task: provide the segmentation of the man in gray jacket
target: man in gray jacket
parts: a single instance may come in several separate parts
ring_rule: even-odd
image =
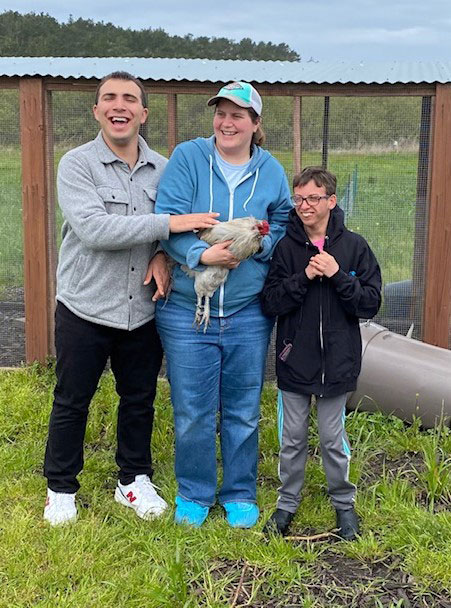
[[[184,232],[208,227],[216,223],[215,214],[204,213],[172,216],[153,214],[158,183],[167,160],[149,148],[138,132],[148,115],[146,96],[142,83],[127,72],[115,72],[105,77],[98,86],[93,115],[100,125],[100,131],[96,139],[70,151],[61,160],[58,171],[58,200],[64,216],[63,235],[57,272],[57,303],[55,319],[56,365],[57,382],[50,421],[44,468],[49,488],[43,517],[53,526],[74,520],[77,515],[75,495],[79,487],[77,476],[83,468],[83,444],[89,405],[109,356],[119,397],[116,462],[119,468],[119,478],[115,493],[117,502],[134,509],[138,516],[147,519],[160,515],[167,506],[152,484],[152,465],[150,447],[157,377],[161,365],[162,351],[154,320],[155,301],[166,293],[168,276],[164,254],[158,251],[158,241],[169,237],[169,232]]]

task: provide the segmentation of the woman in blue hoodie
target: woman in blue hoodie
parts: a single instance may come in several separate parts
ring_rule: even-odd
[[[260,516],[256,500],[259,407],[267,350],[274,319],[262,315],[258,296],[263,286],[274,247],[283,235],[291,208],[289,188],[283,168],[271,154],[260,147],[264,140],[261,124],[262,100],[253,86],[245,82],[234,82],[222,88],[207,104],[215,106],[213,122],[214,135],[182,143],[174,150],[159,185],[156,213],[182,214],[205,211],[218,212],[220,221],[249,216],[269,221],[270,233],[263,237],[260,252],[240,263],[228,249],[229,242],[210,246],[193,233],[173,235],[161,245],[176,262],[169,301],[158,304],[156,320],[166,356],[175,424],[175,471],[178,484],[175,522],[201,526],[216,501],[217,474],[216,461],[216,436],[219,421],[223,477],[217,500],[224,506],[228,523],[234,527],[253,527]],[[210,323],[205,333],[192,326],[197,299],[193,281],[181,268],[181,264],[199,272],[209,265],[226,266],[230,271],[226,283],[216,291],[210,302]]]

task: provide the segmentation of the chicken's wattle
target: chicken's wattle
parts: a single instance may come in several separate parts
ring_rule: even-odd
[[[259,232],[262,236],[268,235],[270,231],[270,227],[269,224],[267,220],[262,220],[258,226]]]

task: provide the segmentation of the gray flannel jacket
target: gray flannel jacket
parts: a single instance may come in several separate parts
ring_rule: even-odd
[[[148,265],[157,248],[159,239],[167,239],[169,235],[169,215],[157,215],[153,213],[158,183],[167,160],[149,148],[143,138],[139,137],[139,159],[132,171],[106,144],[100,131],[96,139],[70,151],[62,157],[58,170],[58,199],[64,218],[57,274],[57,299],[79,317],[99,324],[121,329],[132,330],[153,319],[155,306],[151,299],[153,293],[151,288],[143,284]]]

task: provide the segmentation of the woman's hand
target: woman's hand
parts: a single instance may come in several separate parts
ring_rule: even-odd
[[[219,217],[220,213],[196,213],[181,215],[171,215],[169,219],[169,226],[170,232],[175,233],[187,232],[211,227],[220,222],[214,218]]]
[[[232,254],[228,248],[233,241],[229,240],[224,242],[213,245],[203,252],[200,258],[200,262],[205,265],[213,265],[222,266],[231,269],[236,268],[241,262]]]

